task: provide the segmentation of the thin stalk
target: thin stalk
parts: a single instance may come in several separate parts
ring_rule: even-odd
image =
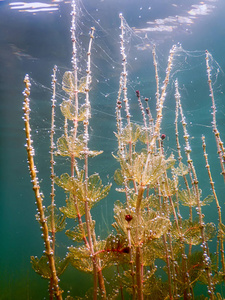
[[[176,51],[176,46],[174,45],[170,51],[170,55],[169,55],[167,68],[166,71],[166,75],[163,84],[161,95],[158,102],[157,116],[155,124],[154,132],[153,137],[150,144],[149,150],[152,151],[155,145],[155,143],[160,131],[162,119],[162,112],[165,99],[166,95],[166,91],[169,81],[169,79],[172,67],[173,59],[174,55]]]
[[[32,145],[31,135],[30,120],[29,116],[30,112],[29,100],[30,92],[30,82],[29,77],[30,76],[26,75],[24,81],[25,85],[25,89],[23,93],[24,97],[24,102],[23,106],[24,114],[25,127],[26,139],[26,146],[28,158],[29,169],[35,195],[38,212],[39,220],[43,234],[44,243],[45,247],[45,255],[47,256],[51,273],[52,283],[54,290],[55,295],[57,299],[62,300],[62,290],[58,287],[59,280],[57,276],[55,262],[53,248],[52,250],[49,234],[46,217],[45,217],[43,205],[42,206],[43,197],[40,191],[40,187],[39,182],[37,176],[37,172],[36,167],[34,163],[34,149]]]
[[[76,211],[79,225],[80,231],[81,229],[82,235],[84,237],[82,237],[86,247],[90,250],[90,247],[88,242],[86,236],[84,228],[83,223],[79,209],[78,205],[77,198],[75,195],[73,198],[74,204]]]
[[[148,137],[149,138],[148,134],[149,132],[149,128],[148,128],[145,114],[143,105],[141,101],[140,92],[138,91],[136,91],[136,96],[137,94],[138,101],[142,116],[144,124],[144,126],[143,130],[145,131],[146,135],[146,142],[147,150],[148,152],[149,145],[149,141]]]
[[[180,105],[181,101],[180,100],[180,96],[179,92],[177,92],[175,94],[176,105],[175,122],[175,129],[176,141],[178,153],[178,160],[180,164],[182,161],[181,147],[180,144],[179,140],[178,121]],[[188,181],[185,174],[182,175],[188,194],[188,195],[190,199],[190,190],[189,186]],[[193,207],[189,206],[189,219],[191,223],[192,221],[192,208]],[[178,91],[178,82],[176,79],[175,83],[175,87],[177,91]],[[189,248],[189,255],[191,255],[192,246],[190,243]],[[189,174],[192,182],[193,182],[192,175],[191,177],[190,170],[190,166],[189,168]],[[192,184],[193,186],[193,183]]]
[[[127,123],[130,127],[130,118],[131,116],[129,110],[129,105],[127,95],[127,71],[126,67],[127,63],[127,60],[125,52],[124,39],[124,31],[125,27],[124,22],[125,22],[124,18],[122,14],[119,15],[119,16],[121,20],[121,24],[120,29],[121,27],[120,43],[121,47],[120,47],[122,58],[122,62],[123,70],[121,74],[123,81],[122,85],[123,93],[124,97],[123,100],[125,104],[125,108],[127,121]]]
[[[171,231],[169,230],[167,234],[168,235],[169,243],[170,259],[172,267],[172,278],[171,278],[173,282],[173,294],[175,299],[179,299],[180,297],[179,298],[177,297],[178,291],[177,281],[176,276],[175,260],[173,248],[172,241]]]
[[[120,290],[121,300],[124,300],[123,286],[120,280]],[[117,272],[119,279],[121,277],[118,263],[117,265]]]
[[[140,237],[139,234],[140,231],[139,228],[141,225],[141,215],[140,210],[142,199],[143,199],[144,187],[141,185],[139,188],[136,204],[136,219],[137,223],[136,232],[136,278],[137,290],[137,294],[138,300],[143,300],[143,274],[141,264],[142,266],[142,251],[139,240]]]
[[[168,59],[168,63],[166,71],[166,75],[164,80],[161,94],[157,111],[157,117],[156,119],[154,131],[152,139],[149,145],[149,149],[148,154],[146,161],[145,167],[143,173],[143,177],[145,177],[147,170],[148,164],[151,157],[151,153],[152,153],[154,148],[156,144],[156,140],[159,134],[161,126],[162,118],[162,112],[165,99],[166,95],[166,91],[169,81],[169,79],[172,67],[173,59],[174,55],[176,51],[176,46],[174,45],[170,51],[170,54]]]
[[[172,284],[171,275],[170,262],[170,258],[168,250],[166,235],[164,233],[163,235],[163,241],[164,245],[165,253],[167,268],[168,283],[169,287],[169,299],[171,300],[173,299],[172,290]]]
[[[51,175],[51,195],[50,193],[51,201],[51,219],[52,239],[52,247],[54,252],[55,250],[55,232],[54,213],[55,201],[54,196],[55,198],[54,178],[55,178],[54,167],[55,162],[54,159],[54,151],[55,147],[54,142],[55,126],[54,121],[56,101],[55,97],[56,93],[56,75],[57,67],[55,66],[53,70],[52,87],[53,91],[52,98],[52,113],[51,124],[50,143],[50,161],[51,167],[50,165]]]
[[[214,94],[212,86],[211,73],[211,69],[209,65],[209,59],[211,56],[211,55],[206,49],[206,63],[207,71],[208,83],[210,92],[210,96],[212,101],[212,110],[213,119],[212,123],[213,131],[215,136],[217,148],[217,151],[219,155],[219,157],[222,173],[225,182],[225,170],[224,166],[225,158],[225,151],[222,140],[221,141],[219,130],[218,132],[216,121],[216,108]]]
[[[128,244],[129,248],[130,262],[129,261],[130,265],[132,280],[132,300],[134,300],[136,298],[136,294],[135,277],[134,266],[133,255],[133,251],[131,239],[131,227],[129,221],[128,223],[127,230]]]
[[[91,229],[90,210],[88,202],[89,201],[87,193],[88,189],[88,149],[88,142],[89,138],[88,129],[90,113],[89,111],[90,107],[89,98],[89,83],[91,78],[90,77],[90,50],[88,50],[88,66],[86,84],[85,90],[86,94],[86,101],[85,99],[86,107],[86,114],[84,122],[84,135],[85,149],[84,147],[85,155],[84,167],[85,177],[85,218],[86,222],[88,239],[90,247],[91,256],[93,257],[93,266],[94,282],[94,286],[93,299],[96,300],[97,298],[97,274],[96,257],[92,255],[94,255],[94,250],[92,237],[91,233]],[[93,38],[93,34],[92,34],[89,45],[89,49]]]
[[[74,79],[73,86],[73,92],[70,96],[70,101],[74,101],[75,109],[75,117],[73,121],[73,138],[75,141],[77,137],[78,121],[78,113],[79,105],[78,92],[79,94],[78,87],[78,75],[77,54],[77,50],[76,43],[77,45],[76,34],[76,28],[75,24],[76,18],[76,5],[74,0],[73,0],[71,4],[72,8],[72,12],[71,13],[72,17],[71,24],[71,30],[72,52],[72,63]],[[73,195],[73,200],[77,215],[79,226],[82,233],[84,242],[88,250],[89,248],[90,250],[90,246],[86,237],[83,223],[79,209],[79,208],[76,195]],[[75,169],[76,171],[77,176],[79,176],[79,171],[76,160],[73,154],[71,156],[71,176],[74,177],[75,175]],[[66,117],[65,119],[65,123],[64,128],[65,132],[65,136],[68,136],[68,130],[67,132],[68,125]]]
[[[55,256],[55,223],[54,218],[55,200],[55,196],[54,177],[55,179],[54,166],[55,163],[54,158],[54,153],[55,147],[54,142],[55,126],[54,122],[55,118],[55,108],[56,98],[55,100],[56,92],[56,74],[57,68],[55,65],[53,69],[52,84],[52,91],[53,89],[52,98],[52,105],[51,122],[50,143],[50,165],[51,177],[50,175],[51,181],[51,191],[50,195],[51,199],[51,229],[52,249]],[[53,282],[51,279],[50,284],[49,293],[50,295],[50,299],[53,299],[53,290],[52,288]]]
[[[123,85],[123,78],[121,74],[119,82],[119,87],[117,99],[116,114],[117,130],[118,134],[121,133],[122,127],[122,122],[121,109],[122,107],[121,96]]]
[[[90,114],[90,106],[89,95],[91,79],[91,69],[90,71],[91,61],[90,59],[91,55],[91,48],[94,36],[94,32],[95,28],[93,26],[91,29],[89,45],[87,55],[86,83],[85,88],[85,104],[86,110],[84,124],[84,140],[85,146],[84,150],[85,158],[84,166],[85,178],[85,218],[87,227],[87,231],[90,248],[91,254],[93,258],[94,285],[94,299],[98,298],[97,297],[97,277],[98,279],[99,285],[101,293],[103,299],[106,299],[106,291],[103,277],[101,269],[100,260],[95,255],[94,247],[95,239],[95,235],[92,231],[91,226],[92,228],[92,220],[90,212],[88,194],[87,196],[88,186],[88,162],[89,150],[88,146],[89,136],[88,130]],[[92,242],[94,238],[94,243]]]
[[[77,71],[78,73],[77,56],[77,48],[76,46],[77,42],[75,33],[76,31],[75,23],[76,17],[76,5],[74,0],[72,0],[71,7],[72,5],[72,9],[71,16],[72,14],[71,27],[71,31],[72,51],[72,61],[73,73],[74,77],[73,88],[72,101],[74,101],[75,111],[75,117],[73,121],[73,137],[74,141],[77,137],[78,119],[78,76]],[[74,177],[74,171],[75,159],[73,155],[71,155],[71,176]]]
[[[139,244],[136,248],[136,275],[137,293],[137,299],[139,300],[143,300],[143,282],[142,265],[142,250]]]
[[[154,130],[154,121],[150,108],[148,104],[149,99],[147,98],[145,98],[146,106],[146,113],[148,117],[148,123],[150,135],[152,137]]]
[[[186,126],[187,126],[183,112],[182,107],[180,101],[179,106],[182,124],[183,125],[184,137],[186,147],[185,148],[185,152],[187,159],[188,164],[193,175],[193,186],[195,193],[195,194],[197,201],[197,208],[196,208],[199,218],[202,245],[204,261],[205,269],[207,277],[208,285],[208,292],[210,299],[214,300],[214,286],[212,278],[211,260],[210,259],[208,252],[208,246],[207,242],[205,238],[205,224],[203,218],[204,218],[202,212],[200,200],[200,196],[199,192],[198,181],[196,171],[190,154],[191,152],[191,148],[189,142],[189,137]],[[175,83],[176,90],[176,94],[179,95],[178,84],[177,80]]]
[[[129,147],[129,156],[130,164],[132,167],[132,144],[133,146],[132,139],[132,135],[131,130],[132,132],[130,117],[131,119],[131,116],[129,110],[129,103],[127,95],[127,71],[126,67],[127,63],[127,60],[125,52],[124,38],[125,32],[124,33],[125,27],[125,20],[122,14],[119,15],[119,16],[121,20],[121,24],[120,29],[121,29],[120,42],[121,47],[120,47],[122,58],[122,64],[123,70],[121,74],[121,81],[120,86],[122,82],[123,97],[123,101],[125,105],[125,110],[126,114],[127,124],[129,128],[130,136],[128,147]],[[134,190],[135,188],[135,193],[137,193],[137,188],[136,183],[133,179]]]
[[[222,223],[222,219],[221,208],[215,189],[214,181],[213,181],[208,160],[208,156],[206,152],[206,147],[205,136],[202,136],[202,144],[204,155],[204,156],[206,163],[206,167],[208,174],[212,191],[215,199],[217,208],[219,221],[219,225],[223,224]],[[222,264],[223,274],[225,274],[225,268],[224,249],[224,240],[222,236],[221,230],[219,227],[219,232],[218,232],[220,243],[221,261]]]
[[[166,235],[164,235],[164,244],[166,247],[165,251],[167,256],[168,253],[169,255],[167,263],[168,273],[171,265],[172,272],[171,273],[171,279],[169,279],[169,273],[168,276],[168,280],[171,284],[171,287],[169,287],[171,290],[172,296],[175,293],[176,296],[178,292],[177,287],[176,277],[175,262],[172,243],[171,231],[169,230],[167,234],[167,235],[169,239],[169,244],[168,248],[165,242]],[[164,189],[163,192],[167,209],[167,214],[169,218],[170,213],[168,203],[167,205],[169,199],[170,208],[171,206],[173,214],[173,215],[177,230],[179,234],[179,236],[182,240],[182,236],[180,228],[178,222],[178,220],[171,193],[169,185],[167,173],[165,171],[164,175],[164,179],[165,181],[163,185]],[[163,151],[163,146],[162,149]]]
[[[156,86],[156,110],[160,109],[159,108],[159,101],[160,97],[159,88],[159,81],[158,70],[158,66],[156,56],[155,45],[154,43],[152,52],[153,58],[153,62],[155,70],[155,74]]]

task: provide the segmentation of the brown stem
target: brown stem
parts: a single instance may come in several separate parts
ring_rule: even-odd
[[[204,218],[202,212],[200,198],[198,183],[198,181],[196,171],[193,162],[191,158],[191,148],[189,142],[189,136],[187,130],[187,123],[186,123],[180,99],[180,96],[178,88],[178,81],[176,80],[175,84],[177,101],[179,102],[179,107],[181,118],[183,129],[184,135],[183,135],[185,142],[186,147],[185,148],[185,152],[187,159],[187,160],[189,167],[191,179],[193,175],[193,188],[197,202],[197,210],[199,218],[199,221],[201,236],[202,245],[204,260],[205,269],[207,277],[208,285],[208,292],[211,300],[215,299],[214,298],[214,286],[212,278],[212,274],[211,263],[209,255],[208,245],[205,236],[205,226],[203,218]]]
[[[54,167],[55,162],[54,159],[54,149],[55,151],[54,139],[55,129],[54,131],[55,126],[54,122],[55,118],[55,106],[56,98],[55,100],[56,92],[56,74],[57,68],[55,65],[53,70],[52,85],[52,91],[53,89],[52,98],[52,107],[51,122],[50,143],[50,167],[51,173],[50,177],[51,179],[51,191],[50,195],[51,199],[51,233],[52,245],[52,249],[55,256],[55,231],[56,233],[55,226],[54,216],[55,204],[55,197],[54,178],[55,178]],[[50,299],[53,299],[53,282],[51,277],[49,291]]]
[[[211,102],[212,100],[212,105],[213,113],[212,111],[213,119],[212,123],[213,131],[215,136],[217,148],[217,151],[219,155],[219,157],[222,173],[225,182],[225,170],[224,166],[225,158],[225,151],[222,140],[221,141],[219,130],[218,132],[216,121],[216,107],[215,103],[214,92],[212,86],[211,73],[211,69],[209,65],[209,58],[211,57],[210,53],[206,50],[206,63],[207,71],[208,83],[210,92]]]
[[[129,248],[130,262],[129,261],[130,265],[132,280],[132,288],[133,294],[132,292],[133,297],[132,295],[132,300],[136,299],[135,298],[136,293],[135,280],[134,263],[133,259],[133,255],[132,251],[133,253],[131,238],[131,228],[129,223],[127,227],[128,244]]]
[[[44,209],[42,204],[43,198],[40,192],[40,188],[38,179],[36,173],[36,167],[34,163],[34,149],[32,145],[31,134],[30,121],[29,117],[30,109],[29,103],[30,87],[29,75],[26,75],[24,81],[26,87],[24,93],[24,103],[23,107],[24,113],[25,128],[26,138],[26,147],[27,151],[30,174],[37,205],[38,211],[39,221],[41,225],[45,247],[45,254],[47,257],[49,262],[49,266],[51,271],[51,276],[53,283],[54,292],[57,299],[62,299],[62,292],[60,289],[58,284],[59,280],[57,276],[54,256],[54,252],[51,246],[46,218],[44,213]]]
[[[143,279],[141,266],[142,264],[142,259],[141,247],[138,245],[136,248],[136,276],[137,290],[137,294],[138,300],[143,300]]]
[[[204,155],[204,156],[206,163],[206,167],[208,174],[210,182],[210,183],[216,204],[217,208],[219,221],[219,225],[222,224],[222,220],[221,209],[218,198],[216,192],[213,179],[211,174],[210,167],[208,160],[208,156],[206,152],[206,147],[205,138],[206,137],[202,136],[202,144]],[[218,232],[220,243],[221,260],[222,264],[223,274],[225,274],[225,267],[224,248],[224,240],[222,236],[221,230],[219,227],[219,234]]]
[[[137,200],[136,205],[136,216],[137,220],[136,237],[136,278],[137,290],[137,294],[138,300],[143,300],[143,275],[141,270],[142,260],[142,252],[139,241],[140,237],[140,231],[139,229],[141,225],[141,217],[140,210],[142,198],[143,198],[144,188],[145,187],[141,186],[139,188]]]

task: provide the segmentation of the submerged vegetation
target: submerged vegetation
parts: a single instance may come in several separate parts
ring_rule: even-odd
[[[122,63],[118,95],[116,101],[116,118],[118,150],[114,157],[120,166],[115,172],[114,177],[121,200],[114,201],[114,231],[105,239],[97,238],[95,228],[96,222],[92,216],[92,208],[110,193],[111,184],[104,185],[98,173],[89,173],[89,160],[103,151],[89,149],[89,120],[91,116],[90,90],[91,80],[91,50],[95,29],[91,28],[87,56],[86,76],[79,78],[75,21],[76,17],[76,4],[72,1],[72,71],[65,72],[61,85],[66,98],[59,104],[64,121],[64,134],[55,141],[56,74],[57,68],[53,68],[52,85],[52,110],[50,140],[51,200],[48,207],[44,206],[45,201],[41,192],[34,160],[34,149],[32,145],[29,113],[30,80],[27,74],[25,78],[24,103],[24,115],[28,161],[38,212],[36,217],[41,226],[45,249],[42,257],[31,257],[32,268],[49,282],[49,299],[77,299],[76,295],[66,296],[60,285],[60,277],[69,265],[80,271],[88,273],[93,277],[93,288],[84,295],[84,299],[195,299],[195,286],[200,283],[207,286],[208,296],[204,295],[201,299],[222,299],[223,295],[217,292],[216,287],[224,281],[225,275],[224,244],[225,230],[219,200],[216,193],[208,159],[206,141],[202,135],[202,147],[212,193],[203,199],[196,168],[193,163],[187,125],[182,107],[178,79],[174,85],[175,89],[174,98],[176,103],[175,118],[175,133],[177,148],[177,156],[165,154],[164,149],[165,134],[160,131],[163,115],[163,108],[177,47],[173,46],[170,52],[164,81],[160,92],[160,86],[155,48],[152,52],[155,71],[156,87],[156,115],[155,120],[148,104],[148,98],[143,99],[139,90],[136,91],[136,97],[143,119],[143,125],[134,122],[131,117],[127,92],[127,60],[124,39],[125,20],[120,14],[121,26],[120,44]],[[210,96],[212,101],[213,119],[212,125],[223,176],[225,178],[224,162],[225,153],[216,122],[216,110],[209,63],[210,53],[206,52],[206,67]],[[56,238],[59,231],[63,231],[72,242],[65,257],[61,258],[57,256]],[[218,224],[204,222],[203,207],[215,200],[218,213]],[[58,156],[65,158],[70,165],[70,173],[56,174],[54,168]],[[56,185],[65,191],[65,205],[58,208],[55,199]],[[182,217],[182,206],[188,207],[190,215],[186,218]],[[216,241],[217,248],[216,253],[210,253],[210,242]],[[75,225],[71,230],[66,227],[68,218],[75,220]],[[112,270],[110,281],[105,279],[104,273],[107,268]],[[163,265],[163,274],[158,273],[157,264]],[[178,120],[181,121],[183,133],[178,132]],[[184,139],[185,146],[182,150],[180,138]]]

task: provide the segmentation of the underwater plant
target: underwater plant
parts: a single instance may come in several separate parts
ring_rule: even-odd
[[[109,195],[111,184],[104,185],[98,173],[89,173],[89,160],[103,152],[89,149],[89,122],[91,115],[90,87],[91,83],[91,52],[95,28],[91,28],[86,61],[86,76],[82,77],[78,71],[77,44],[75,20],[76,16],[76,3],[72,0],[72,22],[71,29],[72,51],[72,70],[64,73],[61,86],[65,96],[60,103],[64,132],[55,142],[56,77],[57,67],[53,68],[52,85],[52,106],[50,140],[50,155],[51,185],[50,204],[47,208],[43,205],[45,201],[41,191],[34,160],[34,148],[32,144],[30,122],[30,83],[29,76],[25,75],[24,106],[23,104],[26,139],[26,145],[30,174],[38,211],[36,217],[41,227],[45,250],[41,258],[31,256],[32,268],[49,282],[49,299],[73,299],[72,295],[65,297],[59,283],[60,277],[69,265],[80,271],[92,274],[93,288],[84,295],[84,299],[195,299],[195,287],[199,282],[207,287],[208,299],[222,299],[222,295],[216,291],[216,286],[225,280],[224,246],[225,226],[222,220],[221,208],[216,192],[207,155],[205,137],[202,135],[202,147],[212,193],[203,199],[195,166],[192,159],[187,124],[182,106],[177,78],[174,84],[174,98],[176,103],[175,116],[175,133],[177,148],[177,157],[171,152],[168,156],[163,149],[166,136],[162,131],[163,109],[174,60],[178,50],[176,44],[170,51],[164,80],[160,91],[160,86],[155,46],[152,51],[156,85],[156,116],[151,112],[147,97],[143,99],[140,91],[136,90],[135,94],[143,121],[142,125],[132,120],[127,93],[127,60],[125,44],[125,35],[126,21],[120,13],[121,26],[120,45],[122,61],[118,95],[116,101],[116,136],[118,144],[117,152],[114,156],[120,167],[114,172],[114,180],[121,199],[114,202],[114,231],[104,239],[96,238],[96,223],[92,215],[92,208]],[[213,129],[223,177],[225,178],[224,164],[225,160],[224,147],[216,124],[216,109],[209,62],[211,55],[206,50],[206,71],[212,105]],[[63,259],[58,256],[56,244],[57,232],[65,230],[66,235],[73,243]],[[219,224],[204,222],[203,207],[215,200],[217,209]],[[60,156],[69,164],[70,172],[56,175],[54,166]],[[66,198],[64,206],[58,208],[55,199],[56,185],[63,190]],[[209,242],[217,239],[217,250],[215,254],[210,253]],[[184,150],[181,145],[178,122],[179,118],[182,125]],[[189,208],[189,218],[182,217],[182,206]],[[68,219],[74,220],[75,226],[71,229],[66,229]],[[111,269],[110,280],[106,280],[104,274],[107,269]],[[163,276],[157,271],[159,261],[162,265]]]

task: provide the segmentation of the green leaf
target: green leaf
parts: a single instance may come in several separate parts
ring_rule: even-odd
[[[86,88],[87,78],[85,75],[84,77],[80,78],[79,82],[78,91],[81,93],[86,93],[85,88]],[[91,83],[90,81],[89,84]]]
[[[146,130],[145,128],[140,131],[139,139],[142,143],[146,144],[151,142],[152,138],[152,132],[151,134],[148,128]]]
[[[43,256],[39,259],[36,257],[32,256],[31,259],[32,268],[33,268],[35,272],[42,276],[43,278],[50,279],[51,277],[51,271],[49,266],[49,262],[47,256]],[[59,276],[64,272],[67,267],[69,262],[69,258],[67,257],[61,260],[60,258],[56,257],[55,258],[55,263],[57,276]]]
[[[79,122],[80,121],[84,121],[86,117],[86,114],[87,112],[89,115],[89,110],[87,110],[86,104],[83,104],[77,111],[76,107],[72,102],[71,100],[64,100],[60,106],[62,114],[64,115],[64,117],[70,120],[75,120]],[[88,117],[90,117],[90,115],[87,116]]]
[[[54,208],[54,215],[53,213],[54,219],[54,231],[57,232],[61,231],[65,228],[66,224],[66,219],[64,215],[60,213],[58,209],[55,206]],[[45,216],[47,220],[48,229],[51,233],[53,231],[52,228],[52,206],[49,206],[45,211]]]
[[[85,157],[85,153],[86,155],[87,153],[88,157],[94,157],[99,155],[103,153],[103,151],[99,151],[85,150],[86,151],[82,151],[80,152],[81,158],[84,158]]]
[[[66,93],[71,94],[74,90],[74,80],[75,82],[73,74],[71,71],[68,71],[64,73],[62,83],[62,88]]]
[[[60,186],[67,192],[70,192],[70,196],[65,203],[67,203],[66,207],[61,207],[60,210],[62,212],[69,218],[76,218],[78,213],[82,216],[85,213],[84,204],[85,201],[89,201],[90,208],[94,205],[99,201],[107,196],[111,187],[111,184],[103,186],[102,182],[98,174],[93,174],[88,178],[87,187],[87,192],[86,189],[86,185],[85,181],[83,177],[84,173],[85,172],[81,171],[78,177],[71,177],[66,173],[61,175],[60,178],[55,178],[55,182]]]
[[[119,161],[121,166],[122,172],[128,180],[135,180],[138,184],[143,186],[146,185],[154,185],[166,170],[170,168],[175,162],[175,161],[172,155],[166,160],[162,155],[156,155],[149,153],[142,152],[139,154],[135,154],[131,161],[119,154],[117,158]]]
[[[76,116],[77,112],[74,104],[72,104],[71,100],[65,100],[61,103],[60,107],[61,111],[65,118],[69,119],[70,120],[74,120]]]
[[[214,200],[214,196],[213,195],[209,195],[202,201],[201,202],[201,206],[204,206],[209,204]]]
[[[195,191],[193,188],[188,191],[189,190],[179,190],[178,192],[179,198],[183,205],[185,206],[194,207],[198,206],[198,199]],[[202,201],[200,201],[200,205],[203,206],[207,205],[212,202],[214,198],[213,195],[209,195]],[[198,190],[199,198],[201,198],[202,193],[201,189]]]
[[[225,236],[225,225],[223,223],[219,223],[220,235],[221,233],[224,238]]]
[[[66,93],[70,94],[74,92],[75,88],[75,81],[73,73],[70,71],[66,71],[63,76],[62,84],[62,88]],[[77,89],[79,93],[83,93],[87,92],[85,90],[87,77],[85,76],[81,78],[80,78]],[[90,85],[90,82],[89,83]]]
[[[69,184],[71,180],[71,176],[67,173],[62,174],[60,177],[55,177],[54,181],[58,186],[62,187],[65,191],[69,191],[70,189],[68,188],[68,184]]]
[[[115,180],[116,184],[121,185],[124,183],[124,179],[122,173],[120,169],[117,169],[114,174],[114,182]]]
[[[190,222],[189,220],[185,220],[182,224],[185,242],[188,244],[197,245],[201,243],[202,242],[201,233],[200,227],[199,220],[195,220],[194,222]],[[204,233],[205,241],[209,241],[213,239],[216,235],[216,231],[217,232],[215,224],[211,222],[206,224],[204,229]]]
[[[118,233],[115,237],[113,234],[110,234],[104,242],[103,246],[104,246],[103,250],[100,255],[102,261],[104,265],[104,267],[108,267],[115,264],[115,263],[124,264],[128,264],[130,259],[129,254],[130,250],[128,246],[127,240],[123,235],[119,234]]]
[[[209,223],[207,223],[205,227],[205,240],[208,241],[213,239],[216,235],[217,230],[215,224],[211,222]]]
[[[178,167],[173,169],[173,172],[178,176],[184,176],[188,174],[188,167],[181,162],[180,162]]]
[[[182,204],[182,205],[192,207],[194,207],[198,205],[198,201],[195,191],[192,189],[188,190],[190,191],[186,190],[179,190],[178,192],[179,198]],[[199,195],[201,195],[201,190],[199,190]]]
[[[171,225],[171,223],[169,219],[165,217],[157,216],[154,218],[145,220],[144,224],[143,237],[144,239],[150,241],[150,240],[159,239],[163,234],[167,233]]]
[[[143,245],[143,265],[145,266],[149,266],[153,264],[156,259],[160,259],[164,260],[165,258],[165,247],[163,243],[162,239],[153,239],[155,240],[151,240]]]
[[[103,185],[99,175],[97,174],[92,174],[88,179],[88,188],[87,195],[88,199],[92,202],[97,202],[106,197],[108,194],[110,190],[111,186],[111,184],[104,186]]]
[[[89,201],[91,206],[94,205],[94,204],[107,196],[111,187],[111,184],[104,186],[103,185],[101,180],[98,174],[94,174],[90,176],[87,180],[87,191],[85,191],[86,189],[86,184],[84,179],[83,178],[83,172],[80,172],[80,176],[79,178],[75,177],[71,177],[67,182],[67,183],[63,184],[63,188],[70,191],[73,195],[77,197],[78,202],[81,201],[86,202],[84,201]]]
[[[84,202],[78,201],[77,202],[77,198],[71,193],[70,194],[69,199],[66,200],[66,206],[62,207],[59,208],[62,213],[68,218],[74,219],[78,218],[77,217],[79,211],[79,215],[82,216],[86,213],[85,212]]]
[[[87,229],[86,222],[83,222],[82,225],[79,224],[76,226],[71,230],[67,230],[65,233],[68,237],[74,241],[81,242],[83,241],[84,237],[87,237]],[[95,221],[92,221],[92,224],[90,224],[90,227],[93,232],[95,225]]]
[[[73,247],[69,247],[69,254],[70,262],[72,265],[74,267],[79,270],[84,272],[91,273],[93,272],[93,262],[91,258],[91,254],[89,250],[84,246],[80,247],[75,247],[71,246]]]
[[[124,127],[121,134],[116,134],[116,135],[120,142],[123,142],[125,144],[131,143],[135,143],[138,139],[141,131],[140,126],[134,123],[129,123],[131,124],[126,125],[125,129]]]
[[[31,261],[32,267],[36,273],[37,273],[43,277],[44,278],[49,279],[51,276],[51,271],[49,267],[48,260],[49,259],[45,256],[42,256],[39,260],[38,257],[31,256]]]
[[[173,223],[173,227],[171,231],[172,234],[175,239],[176,240],[180,240],[181,236],[183,238],[186,244],[193,245],[199,245],[201,242],[201,233],[199,224],[199,220],[197,219],[191,222],[188,218],[187,220],[183,220],[182,225],[178,230],[175,222]]]
[[[203,252],[201,251],[196,251],[189,255],[188,254],[188,259],[187,261],[190,279],[193,283],[198,278],[200,282],[202,280],[204,276],[203,274],[205,273],[204,270],[204,263]]]
[[[56,154],[62,156],[72,156],[79,158],[81,157],[81,152],[84,151],[85,144],[83,138],[83,136],[81,135],[76,138],[75,138],[72,136],[67,136],[67,137],[64,135],[57,140],[57,149]]]

